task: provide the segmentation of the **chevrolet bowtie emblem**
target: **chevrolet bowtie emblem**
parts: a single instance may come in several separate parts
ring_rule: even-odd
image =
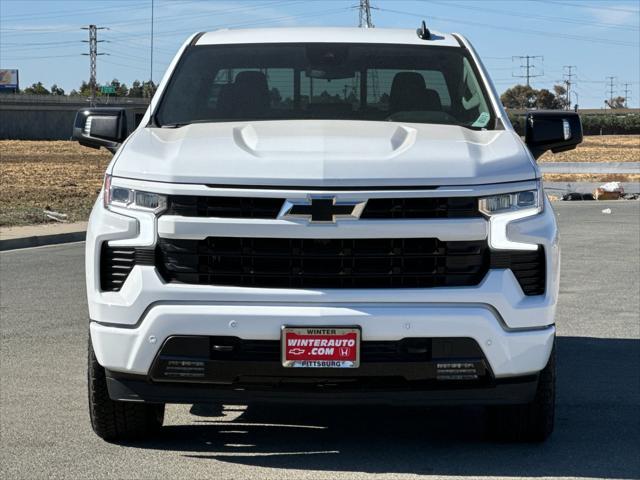
[[[338,200],[334,197],[312,197],[302,200],[287,200],[283,206],[278,218],[300,218],[309,220],[311,222],[334,222],[338,219],[358,219],[363,211],[366,201],[347,201]]]

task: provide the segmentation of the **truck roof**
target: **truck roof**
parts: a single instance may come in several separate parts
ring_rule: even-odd
[[[197,39],[196,45],[236,44],[259,43],[366,43],[389,44],[408,44],[459,47],[458,43],[454,35],[431,31],[431,39],[425,41],[417,36],[416,29],[359,28],[347,27],[295,27],[291,28],[230,29],[223,29],[205,33]]]

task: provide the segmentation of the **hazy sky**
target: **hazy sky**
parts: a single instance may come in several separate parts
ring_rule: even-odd
[[[599,108],[610,94],[606,76],[614,76],[614,93],[622,96],[627,82],[633,108],[640,106],[640,0],[371,0],[375,27],[417,27],[421,19],[426,19],[429,27],[439,31],[463,33],[474,45],[485,62],[500,92],[520,80],[512,76],[524,73],[512,56],[539,55],[545,58],[535,60],[537,77],[531,81],[535,88],[550,88],[563,79],[563,66],[572,64],[580,106],[586,108]],[[69,91],[88,79],[89,59],[81,53],[88,51],[86,30],[80,28],[91,23],[109,28],[99,32],[99,51],[110,54],[98,58],[97,80],[103,83],[115,78],[129,85],[134,79],[147,80],[150,75],[150,52],[151,0],[0,0],[0,68],[19,68],[21,89],[40,80],[48,87],[55,83]],[[193,32],[223,28],[295,26],[300,25],[358,26],[357,0],[155,0],[153,78],[159,80],[179,45]]]

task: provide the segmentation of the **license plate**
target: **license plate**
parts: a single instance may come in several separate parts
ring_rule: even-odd
[[[359,327],[283,327],[281,336],[282,354],[282,366],[293,368],[358,368],[360,359],[360,340],[361,332]]]

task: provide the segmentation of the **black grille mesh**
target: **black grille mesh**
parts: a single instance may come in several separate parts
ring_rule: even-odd
[[[466,218],[480,216],[477,206],[477,199],[472,197],[453,197],[449,198],[391,198],[369,199],[361,217],[364,219],[412,219],[435,218]]]
[[[173,196],[168,197],[168,208],[165,214],[189,217],[253,218],[260,219],[276,219],[283,205],[285,198],[233,197],[197,196]],[[480,216],[477,206],[477,197],[425,198],[419,198],[391,198],[369,199],[360,218],[367,219],[420,219],[443,218],[467,218]]]
[[[439,286],[465,286],[478,284],[489,269],[511,269],[526,296],[545,294],[546,282],[545,251],[541,246],[535,251],[490,251],[484,242],[442,242],[435,239],[373,239],[341,240],[210,238],[202,241],[159,239],[157,251],[142,248],[102,246],[100,257],[100,283],[102,291],[119,291],[135,265],[155,265],[166,280],[194,284],[261,287],[336,288],[420,288]]]
[[[485,241],[444,242],[436,239],[292,239],[211,237],[204,240],[191,240],[159,239],[158,267],[165,280],[195,284],[257,287],[294,288],[420,288],[443,286],[465,286],[478,284],[486,273],[489,264],[488,251]]]
[[[105,243],[102,246],[100,256],[100,285],[102,291],[119,291],[130,273],[134,265],[154,265],[155,261],[155,253],[153,249],[145,249],[130,247],[113,247]]]
[[[242,197],[185,196],[174,196],[168,197],[168,207],[165,214],[192,217],[250,218],[265,219],[275,219],[283,205],[284,199],[274,198]]]
[[[498,269],[511,269],[519,283],[523,291],[527,295],[540,295],[545,293],[546,273],[544,248],[540,245],[536,251],[514,251],[504,250],[491,252],[491,268]]]

